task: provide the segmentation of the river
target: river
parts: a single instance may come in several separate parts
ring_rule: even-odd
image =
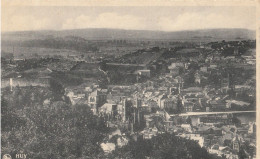
[[[256,120],[256,113],[254,112],[245,112],[247,113],[243,113],[233,114],[233,115],[238,118],[241,122],[242,123],[248,124],[250,122],[255,122]],[[198,124],[198,120],[199,116],[191,116],[192,124],[192,125],[196,125]]]

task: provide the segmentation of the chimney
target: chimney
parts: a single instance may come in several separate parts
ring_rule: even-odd
[[[126,119],[126,99],[123,99],[123,105],[122,103],[123,107],[123,116],[122,120],[125,121]]]
[[[13,91],[13,80],[14,79],[10,78],[10,91]]]

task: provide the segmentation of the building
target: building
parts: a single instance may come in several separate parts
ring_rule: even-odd
[[[151,128],[146,128],[140,133],[143,135],[143,139],[150,139],[155,136],[157,136],[158,132],[158,129],[155,127]]]
[[[136,108],[140,108],[141,107],[143,102],[142,101],[141,99],[137,98],[136,97],[134,105]]]
[[[226,102],[226,106],[227,108],[238,107],[247,107],[251,104],[250,103],[242,101],[234,100],[226,100],[227,104]]]
[[[207,73],[208,71],[208,67],[201,67],[200,70],[202,72]]]
[[[186,138],[187,138],[191,140],[197,141],[200,146],[200,147],[204,147],[204,137],[199,134],[186,134]]]
[[[91,108],[91,109],[95,115],[96,113],[97,115],[97,111],[100,106],[101,106],[106,102],[107,94],[104,93],[98,90],[97,90],[93,91],[93,92],[89,94],[88,99],[88,103]]]
[[[226,103],[224,101],[220,100],[212,100],[208,102],[210,103],[208,104],[210,104],[212,109],[214,110],[221,111],[226,109]]]
[[[171,63],[170,67],[169,65],[168,68],[169,70],[171,75],[176,76],[180,74],[182,69],[183,71],[185,66],[184,67],[184,63]]]
[[[163,109],[168,110],[176,110],[177,108],[177,99],[171,98],[164,98],[166,99],[162,99],[161,102],[161,106],[159,106]]]
[[[152,71],[148,70],[139,70],[137,71],[138,75],[146,77],[150,77],[150,72]]]
[[[255,122],[250,122],[249,125],[248,134],[251,134],[256,133],[256,126]]]
[[[201,81],[202,77],[201,76],[197,71],[194,76],[195,79],[194,82],[199,85],[201,84]]]
[[[100,147],[102,148],[105,153],[110,153],[115,150],[115,146],[117,146],[113,143],[101,143]]]
[[[194,108],[194,103],[192,102],[186,101],[188,100],[183,100],[182,102],[184,109],[185,112],[192,112]]]
[[[207,116],[203,116],[199,117],[199,123],[208,124],[224,123],[225,124],[232,124],[232,115],[228,115],[224,114],[226,115],[217,115]]]
[[[201,93],[203,91],[202,87],[190,87],[185,89],[184,90],[183,88],[182,93],[186,94],[191,93]]]
[[[239,152],[240,148],[240,142],[237,136],[234,138],[233,138],[232,142],[232,146],[233,150],[236,150],[234,151]]]
[[[192,128],[190,124],[181,124],[181,128],[185,131],[191,133],[192,133],[193,129],[192,131]]]
[[[117,111],[118,111],[118,115],[120,115],[120,117],[123,122],[129,119],[131,112],[131,105],[132,105],[131,101],[127,100],[128,99],[124,99],[118,104]]]
[[[116,104],[106,103],[100,107],[98,112],[100,113],[98,114],[108,115],[110,118],[113,117],[111,118],[116,117],[114,116],[118,114],[117,106]]]

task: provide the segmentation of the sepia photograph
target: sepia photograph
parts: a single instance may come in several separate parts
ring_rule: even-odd
[[[140,3],[133,5],[122,3],[118,5],[94,1],[87,3],[67,3],[59,1],[36,3],[14,3],[3,0],[1,10],[1,159],[8,159],[256,159],[260,157],[257,153],[257,85],[257,60],[256,51],[258,25],[256,2],[249,0],[247,4],[235,5],[224,3],[194,3],[174,3],[170,5],[155,3]]]

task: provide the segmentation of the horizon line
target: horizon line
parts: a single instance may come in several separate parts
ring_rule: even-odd
[[[100,30],[116,30],[133,31],[142,31],[159,32],[179,32],[190,31],[194,31],[211,30],[222,30],[220,29],[226,30],[230,30],[234,29],[234,30],[238,29],[242,29],[251,31],[256,32],[256,29],[242,28],[213,28],[197,29],[192,29],[176,30],[169,31],[163,30],[152,30],[146,29],[148,30],[142,29],[131,29],[115,28],[77,28],[73,29],[50,29],[34,30],[25,30],[9,31],[2,31],[1,29],[1,33],[9,33],[26,32],[33,32],[50,31],[54,31],[58,32],[61,31],[65,31],[82,30]]]

